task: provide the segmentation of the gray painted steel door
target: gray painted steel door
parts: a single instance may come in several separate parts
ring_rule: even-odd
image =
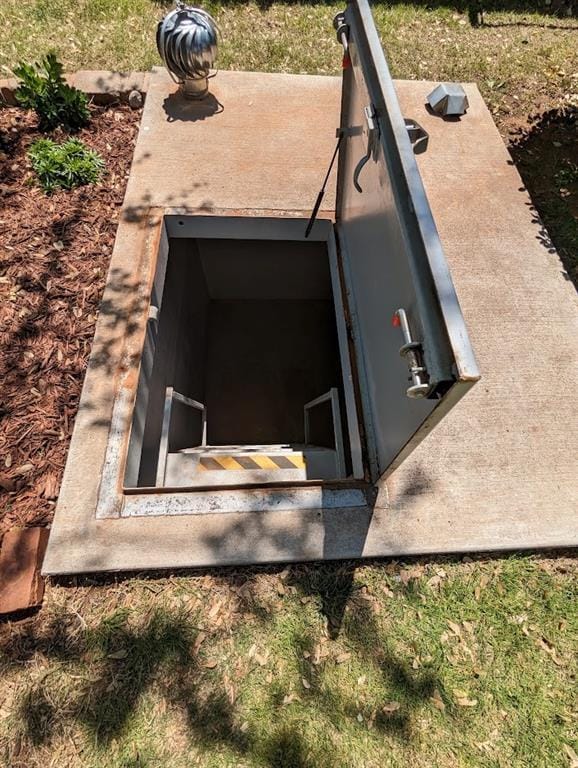
[[[344,63],[341,126],[342,136],[339,159],[336,220],[355,345],[372,479],[395,468],[479,378],[479,373],[457,298],[369,6],[366,0],[357,0],[348,4],[344,16],[348,37],[348,49]],[[406,319],[413,342],[401,356],[400,349],[408,340],[402,329]],[[409,368],[417,372],[412,379]]]

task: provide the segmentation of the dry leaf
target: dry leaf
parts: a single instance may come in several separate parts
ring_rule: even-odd
[[[358,712],[357,717],[358,722],[362,723],[363,721],[363,717],[361,713],[359,713]]]
[[[34,465],[30,463],[26,463],[18,467],[14,470],[14,474],[18,476],[27,474],[34,469]]]
[[[458,699],[457,702],[459,706],[468,707],[474,707],[478,704],[477,700],[473,699]]]
[[[442,712],[446,711],[445,710],[445,704],[438,689],[436,688],[433,693],[431,700],[435,707]]]
[[[234,686],[231,681],[227,673],[223,677],[223,684],[230,704],[234,704],[236,697],[236,692]]]
[[[349,652],[343,652],[339,654],[338,654],[335,660],[338,665],[347,661],[351,658],[351,653]]]
[[[206,632],[200,631],[197,635],[194,642],[193,647],[193,652],[195,655],[198,654],[200,647],[205,640],[207,636]]]
[[[311,659],[311,663],[314,665],[319,665],[322,656],[328,655],[328,651],[324,651],[320,645],[317,645],[315,648],[313,657]],[[309,657],[305,657],[305,652],[303,657],[307,658]]]
[[[460,689],[453,689],[453,693],[456,698],[467,698],[468,694],[467,693]]]
[[[400,703],[396,701],[391,701],[386,704],[382,707],[382,711],[386,714],[391,714],[396,711],[400,709]]]
[[[400,578],[401,582],[405,585],[407,585],[412,578],[414,578],[413,572],[411,570],[405,569],[400,572]]]
[[[204,662],[202,666],[207,669],[213,669],[217,666],[218,662],[216,659],[209,659]]]
[[[359,685],[364,685],[366,681],[366,677],[367,676],[363,675],[358,678],[357,683]]]
[[[302,678],[302,684],[304,688],[309,689],[311,688],[311,684],[306,678]]]
[[[563,745],[564,750],[570,761],[570,768],[578,768],[578,756],[574,750],[567,744]]]
[[[299,698],[295,693],[290,693],[292,694],[285,695],[283,699],[283,705],[288,705]]]
[[[107,655],[108,660],[109,659],[116,660],[121,660],[127,658],[128,654],[127,650],[123,649],[119,649],[119,650],[111,653]]]
[[[48,473],[45,478],[44,487],[41,492],[41,495],[48,500],[55,499],[58,497],[59,484],[58,479],[53,473]]]
[[[244,721],[242,725],[241,724],[240,729],[242,733],[246,733],[248,731],[249,725],[248,721]]]
[[[563,666],[563,662],[557,657],[555,648],[553,646],[546,638],[542,637],[543,638],[538,638],[537,643],[544,651],[549,654],[553,661],[557,666]]]
[[[258,665],[262,667],[266,665],[268,661],[268,654],[262,655],[256,652],[254,655],[254,658]]]
[[[447,619],[447,623],[450,628],[455,635],[459,637],[461,636],[461,629],[459,625]]]

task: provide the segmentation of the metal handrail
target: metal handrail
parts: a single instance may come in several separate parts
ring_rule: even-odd
[[[165,399],[158,459],[156,481],[156,487],[163,487],[165,481],[166,467],[169,450],[170,425],[171,421],[173,402],[176,401],[194,409],[202,411],[202,433],[201,446],[206,446],[207,442],[207,409],[205,405],[191,398],[185,396],[176,391],[172,386],[168,386],[165,391]]]
[[[330,401],[331,403],[334,434],[334,440],[339,477],[345,477],[346,472],[344,448],[338,388],[331,388],[329,391],[309,402],[304,405],[304,432],[305,444],[309,443],[310,424],[309,421],[309,411],[313,408],[325,402]]]

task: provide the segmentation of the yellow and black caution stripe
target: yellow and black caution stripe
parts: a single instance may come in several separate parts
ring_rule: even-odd
[[[215,454],[211,456],[200,456],[198,469],[202,471],[209,470],[269,470],[292,469],[304,469],[306,465],[303,455],[298,453],[284,455],[252,454],[250,456],[228,455]]]

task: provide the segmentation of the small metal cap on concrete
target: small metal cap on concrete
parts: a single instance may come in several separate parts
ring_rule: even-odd
[[[455,83],[440,83],[427,97],[427,102],[434,112],[443,116],[459,116],[465,114],[469,106],[469,103],[464,89],[461,84]]]

